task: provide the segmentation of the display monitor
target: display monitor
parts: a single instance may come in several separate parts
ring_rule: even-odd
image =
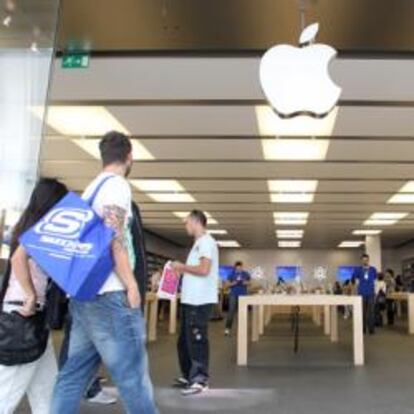
[[[277,266],[275,269],[275,277],[278,281],[282,281],[286,283],[293,282],[298,277],[300,277],[301,273],[301,267],[297,266]]]
[[[352,279],[354,273],[357,266],[339,266],[337,269],[337,281],[339,281],[343,283],[347,281]]]
[[[227,281],[229,277],[233,272],[234,270],[234,266],[228,265],[220,265],[219,268],[219,274],[222,281]]]

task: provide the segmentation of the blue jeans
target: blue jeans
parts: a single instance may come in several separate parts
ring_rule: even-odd
[[[105,364],[119,392],[126,414],[158,414],[154,401],[152,384],[149,376],[147,356],[145,341],[145,323],[140,309],[132,309],[127,305],[125,292],[113,292],[99,296],[92,301],[82,302],[71,300],[70,309],[73,321],[70,336],[68,357],[59,373],[55,387],[51,410],[51,414],[74,414],[79,412],[80,401],[86,388],[96,374],[101,361]]]

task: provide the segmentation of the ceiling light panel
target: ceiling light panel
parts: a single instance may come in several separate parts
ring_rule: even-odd
[[[144,192],[185,192],[185,190],[181,184],[176,180],[156,180],[150,179],[138,180],[130,180],[131,184],[135,187]]]
[[[302,230],[276,230],[276,234],[279,239],[299,239],[303,237],[304,231]]]
[[[282,225],[305,225],[307,222],[309,214],[308,212],[275,212],[273,213],[274,217],[274,220],[275,224]]]
[[[414,194],[398,193],[394,195],[386,202],[389,204],[414,204]]]
[[[398,212],[399,213],[389,212],[377,212],[379,213],[374,213],[362,224],[369,226],[374,226],[378,225],[379,226],[383,226],[392,225],[396,223],[400,220],[404,218],[408,215],[408,213],[404,213]]]
[[[354,235],[377,235],[382,233],[382,230],[378,229],[362,229],[358,230],[355,230],[351,233]]]
[[[270,192],[296,193],[297,192],[315,192],[318,184],[318,180],[268,180],[268,187]]]
[[[208,233],[212,235],[224,235],[228,233],[225,229],[210,229],[206,231],[208,232]]]
[[[46,112],[46,123],[56,131],[63,135],[76,136],[101,136],[110,131],[118,131],[128,135],[129,133],[125,127],[104,107],[100,106],[49,106]],[[36,116],[42,119],[45,112],[43,107],[35,107],[31,109]]]
[[[312,203],[314,198],[314,194],[310,193],[272,193],[274,194],[270,194],[271,202],[274,203]]]
[[[297,248],[301,247],[301,242],[299,241],[279,241],[278,244],[279,247],[282,248]]]
[[[228,248],[236,248],[240,247],[240,245],[237,241],[233,240],[218,240],[217,243],[219,247]]]
[[[365,243],[362,241],[343,241],[337,246],[340,248],[357,248],[363,245]]]
[[[274,139],[262,139],[262,145],[263,155],[266,160],[324,160],[326,157],[329,145],[329,140],[311,139],[284,139],[276,138]]]

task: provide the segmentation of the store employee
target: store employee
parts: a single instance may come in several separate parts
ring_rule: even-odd
[[[358,281],[358,294],[362,296],[363,304],[364,333],[367,333],[367,329],[370,334],[374,334],[375,328],[375,282],[377,278],[377,272],[376,268],[370,265],[370,259],[368,254],[364,254],[361,256],[362,266],[357,268],[356,269],[353,276],[353,282]]]
[[[208,388],[209,370],[209,355],[208,324],[212,306],[218,302],[219,268],[219,256],[217,244],[213,237],[207,233],[207,219],[205,214],[198,210],[193,210],[186,220],[186,229],[188,234],[194,238],[194,244],[185,265],[179,262],[173,262],[173,268],[179,273],[183,275],[181,294],[181,322],[178,343],[178,356],[182,377],[175,379],[175,385],[183,388],[182,395],[191,395],[200,393]]]
[[[240,261],[236,261],[233,272],[229,275],[228,282],[230,288],[229,299],[229,308],[226,321],[225,332],[226,336],[230,335],[230,333],[233,323],[234,318],[238,308],[238,300],[240,296],[247,295],[248,290],[248,286],[251,278],[249,273],[243,269],[243,263]]]

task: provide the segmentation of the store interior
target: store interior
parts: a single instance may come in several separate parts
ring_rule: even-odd
[[[36,48],[49,47],[43,59],[51,59],[50,76],[39,81],[48,84],[46,110],[32,102],[30,121],[39,139],[24,149],[33,166],[25,185],[30,186],[37,174],[59,179],[75,192],[82,192],[100,170],[98,141],[107,130],[119,130],[132,137],[135,162],[129,180],[142,216],[147,253],[149,289],[152,275],[169,260],[185,260],[192,243],[182,221],[193,208],[207,212],[208,228],[220,247],[221,302],[216,317],[211,322],[211,391],[197,399],[184,399],[169,385],[177,373],[176,332],[171,332],[171,308],[165,305],[153,321],[150,302],[147,313],[150,368],[160,412],[173,414],[218,413],[343,414],[347,413],[406,414],[413,413],[412,372],[414,337],[411,332],[410,295],[414,290],[414,31],[412,23],[414,4],[403,0],[319,0],[315,1],[239,0],[196,2],[181,0],[145,0],[133,1],[63,0],[60,5],[54,52],[50,56],[52,33],[36,37]],[[224,337],[224,319],[227,309],[226,279],[229,269],[239,260],[253,276],[251,295],[280,294],[280,278],[298,294],[333,294],[335,283],[345,284],[366,251],[379,272],[391,269],[400,277],[404,299],[396,301],[396,321],[391,327],[385,320],[374,336],[363,337],[364,364],[353,364],[353,318],[344,318],[342,304],[338,307],[336,340],[326,328],[327,319],[312,306],[300,305],[298,335],[292,328],[292,307],[264,308],[264,328],[255,340],[250,326],[248,364],[239,364],[237,333]],[[334,47],[339,54],[329,63],[329,76],[343,90],[335,106],[327,115],[319,118],[302,115],[283,120],[269,105],[259,79],[260,60],[268,48],[277,44],[297,45],[303,23],[319,22],[317,41]],[[16,221],[21,205],[17,202],[4,208],[2,223],[7,233]],[[83,403],[81,413],[123,413],[120,403],[106,407]],[[41,25],[51,20],[44,9],[32,17]],[[17,413],[30,413],[25,401]],[[75,56],[85,60],[78,65],[70,61]],[[2,258],[7,257],[7,243],[3,245]],[[0,30],[1,46],[8,40]],[[43,0],[45,9],[54,2]],[[0,179],[0,188],[10,185]],[[56,345],[62,340],[58,331]]]

